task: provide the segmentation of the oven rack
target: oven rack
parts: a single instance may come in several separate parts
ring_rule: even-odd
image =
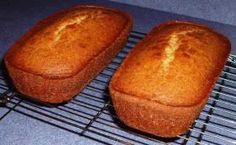
[[[42,122],[55,127],[77,135],[80,137],[82,136],[90,140],[103,144],[219,144],[217,145],[224,144],[230,145],[236,144],[236,65],[235,61],[236,57],[231,54],[216,84],[206,105],[198,118],[186,134],[170,139],[161,138],[151,135],[143,133],[125,126],[117,117],[111,102],[107,86],[112,75],[133,46],[142,39],[147,34],[139,32],[132,31],[125,46],[111,63],[93,80],[90,83],[84,90],[68,103],[55,106],[48,104],[45,105],[34,103],[21,97],[22,96],[8,86],[6,77],[2,74],[0,76],[0,97],[9,97],[10,99],[8,103],[0,108],[0,125],[2,120],[8,115],[13,112],[15,112]]]

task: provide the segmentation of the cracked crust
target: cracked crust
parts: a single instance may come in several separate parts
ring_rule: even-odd
[[[59,103],[70,100],[75,95],[93,78],[106,66],[119,51],[126,41],[132,26],[132,21],[130,16],[120,11],[98,6],[77,6],[57,13],[44,19],[38,23],[29,31],[18,40],[8,51],[4,59],[6,65],[9,73],[18,91],[25,95],[32,97],[32,99],[42,101],[40,102]]]
[[[131,51],[113,76],[109,86],[115,109],[120,119],[128,125],[135,128],[163,137],[173,137],[178,135],[184,133],[197,117],[208,98],[208,96],[212,89],[220,73],[223,68],[231,49],[229,40],[222,35],[205,26],[189,22],[176,21],[164,23],[156,27],[138,44]]]

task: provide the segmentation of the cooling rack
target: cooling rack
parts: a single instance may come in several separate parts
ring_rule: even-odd
[[[0,78],[0,97],[10,98],[8,103],[0,108],[0,126],[2,119],[12,112],[16,112],[28,117],[35,119],[47,124],[66,131],[86,138],[103,144],[220,144],[230,145],[236,144],[236,73],[235,56],[231,54],[215,86],[205,107],[198,118],[186,134],[177,137],[173,139],[164,139],[137,131],[126,126],[120,122],[116,115],[110,99],[109,93],[107,87],[112,75],[133,46],[145,36],[145,33],[137,32],[133,31],[130,36],[126,45],[112,62],[80,93],[72,100],[69,103],[56,106],[44,105],[37,104],[24,99],[16,92],[7,85],[7,80],[1,73]]]

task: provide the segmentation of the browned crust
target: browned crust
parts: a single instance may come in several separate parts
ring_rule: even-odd
[[[17,69],[36,75],[41,76],[45,78],[54,79],[63,79],[71,77],[76,75],[81,71],[83,70],[79,69],[74,73],[69,75],[63,76],[64,75],[56,76],[50,76],[43,74],[35,73],[29,70],[27,70],[24,68],[19,67],[13,63],[8,58],[8,54],[10,54],[13,49],[18,47],[18,45],[22,44],[19,42],[24,42],[27,38],[33,34],[37,33],[40,29],[43,26],[47,27],[47,25],[46,25],[48,21],[53,21],[58,18],[57,17],[74,9],[83,8],[91,8],[107,10],[118,13],[121,15],[122,15],[127,19],[127,23],[124,28],[121,32],[117,39],[119,39],[123,37],[127,37],[130,31],[133,24],[132,19],[130,15],[124,12],[119,10],[101,6],[91,5],[79,5],[63,10],[57,12],[45,18],[40,21],[26,33],[12,45],[4,58],[4,62],[7,63],[13,67],[14,67]],[[98,55],[104,51],[106,51],[106,49],[104,49],[99,52],[85,64],[79,68],[85,68],[85,66],[89,64],[93,59],[93,58],[98,57]],[[115,45],[116,41],[114,41],[112,45],[110,46]],[[109,46],[105,47],[108,49],[111,47]]]
[[[7,61],[7,57],[5,57],[5,63],[12,80],[16,87],[18,91],[27,96],[33,97],[31,99],[40,101],[41,102],[55,103],[59,103],[67,101],[71,99],[75,95],[79,92],[110,62],[124,45],[127,39],[132,27],[132,20],[130,16],[122,12],[115,10],[111,9],[110,10],[119,12],[125,15],[128,19],[127,23],[125,27],[117,38],[112,44],[102,51],[96,56],[93,59],[89,60],[82,70],[78,70],[77,74],[73,74],[69,77],[52,77],[46,76],[42,74],[34,74],[30,72],[26,71],[22,68],[19,68],[11,64]],[[75,6],[78,7],[92,7],[106,9],[110,8],[99,7],[95,6]],[[49,19],[56,16],[58,14],[66,11],[61,11],[54,15],[47,18]],[[23,40],[26,36],[22,36],[24,37],[15,43],[15,44]],[[42,24],[44,20],[41,22]]]
[[[158,136],[163,137],[175,137],[182,134],[186,132],[198,116],[208,99],[208,98],[203,99],[200,103],[194,106],[188,107],[177,107],[164,105],[156,102],[146,100],[138,99],[137,97],[114,90],[111,85],[109,88],[112,98],[113,105],[118,116],[120,120],[130,127]]]
[[[195,25],[202,27],[217,34],[221,38],[226,42],[226,54],[229,54],[231,49],[230,42],[226,37],[210,28],[203,25],[190,22],[174,21],[170,22],[163,23],[156,27],[139,43],[135,47],[128,55],[116,72],[113,77],[109,85],[109,90],[112,98],[112,102],[119,119],[129,126],[136,129],[152,134],[162,137],[175,137],[182,134],[186,132],[198,116],[201,111],[206,103],[211,92],[209,89],[208,92],[204,92],[204,95],[199,101],[189,105],[182,105],[164,104],[156,100],[151,100],[146,97],[142,97],[141,94],[131,92],[130,94],[129,90],[125,90],[119,89],[118,84],[115,80],[118,79],[120,74],[119,69],[125,69],[127,66],[124,65],[125,62],[130,60],[128,59],[133,56],[135,48],[140,47],[145,47],[145,41],[147,41],[161,29],[169,25],[177,23],[181,23]],[[222,57],[222,62],[218,63],[218,68],[213,72],[214,77],[212,80],[211,89],[213,88],[214,84],[218,77],[224,65],[227,60],[227,55],[224,60]]]
[[[214,86],[215,81],[217,80],[220,74],[224,67],[223,67],[226,62],[228,57],[227,57],[230,53],[231,49],[231,45],[230,42],[227,37],[226,37],[220,33],[219,33],[213,29],[204,25],[193,22],[187,21],[182,21],[172,20],[174,21],[170,21],[162,23],[159,25],[153,28],[149,34],[148,32],[148,35],[136,45],[134,49],[132,49],[130,53],[127,56],[121,65],[118,69],[116,73],[114,74],[110,83],[110,86],[115,90],[120,93],[134,96],[138,97],[142,97],[143,100],[153,101],[149,99],[149,96],[145,96],[145,97],[140,95],[135,92],[130,92],[127,90],[120,89],[119,86],[116,85],[116,81],[114,80],[118,80],[121,74],[120,74],[119,70],[121,69],[125,69],[124,64],[130,57],[133,57],[135,49],[136,48],[141,47],[145,47],[145,45],[146,41],[150,40],[150,38],[154,36],[160,30],[170,25],[179,24],[187,24],[201,27],[216,34],[217,35],[225,42],[226,42],[227,46],[224,48],[227,53],[225,54],[228,55],[221,58],[225,58],[224,60],[222,59],[221,63],[217,64],[218,65],[213,74],[215,77],[210,81],[212,82],[209,86],[210,90],[203,92],[207,95],[205,95],[198,101],[188,105],[180,105],[168,104],[168,106],[179,107],[187,107],[194,106],[198,104],[207,97],[208,97],[207,94],[209,94]],[[156,102],[165,105],[157,100],[154,101]]]

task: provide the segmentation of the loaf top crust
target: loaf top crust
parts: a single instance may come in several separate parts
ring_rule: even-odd
[[[15,43],[8,51],[5,58],[5,62],[14,67],[33,74],[51,78],[61,78],[73,76],[86,66],[89,61],[98,55],[103,51],[114,44],[118,38],[127,36],[127,34],[123,34],[123,31],[127,33],[127,29],[131,29],[132,21],[130,16],[120,11],[102,7],[84,5],[86,6],[78,6],[58,12],[44,19],[38,23]]]
[[[139,98],[157,102],[165,105],[176,106],[191,106],[199,103],[210,94],[214,84],[223,68],[231,49],[230,43],[227,38],[211,29],[206,26],[190,22],[172,21],[160,25],[156,27],[138,44],[134,48],[124,61],[112,79],[110,87],[115,90]]]

